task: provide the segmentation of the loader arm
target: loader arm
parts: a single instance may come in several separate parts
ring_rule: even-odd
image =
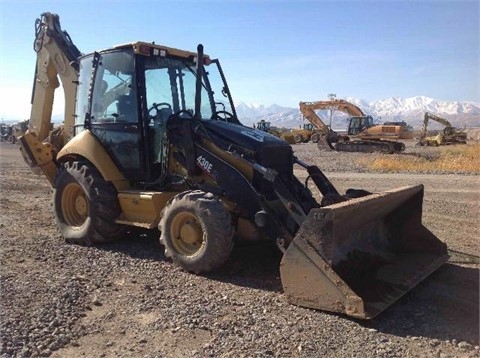
[[[201,170],[218,184],[218,188],[205,187],[203,182],[195,183],[191,182],[190,185],[202,190],[212,190],[234,202],[245,212],[250,220],[256,223],[273,241],[281,237],[288,242],[292,241],[295,231],[290,232],[266,199],[264,194],[254,187],[251,181],[238,167],[250,168],[249,172],[256,172],[268,181],[291,219],[300,227],[309,211],[314,207],[320,207],[313,197],[304,198],[303,202],[297,198],[300,193],[294,194],[290,185],[274,170],[263,166],[235,152],[230,152],[231,156],[227,161],[222,156],[221,152],[231,150],[231,145],[224,143],[212,133],[199,121],[192,118],[177,118],[173,116],[168,120],[167,129],[167,134],[170,144],[179,149],[176,158],[193,177],[196,171]],[[338,193],[327,178],[323,176],[323,186],[318,189],[323,193],[334,194]],[[313,182],[318,183],[318,179],[322,173],[315,173],[316,177]]]
[[[25,160],[33,170],[44,173],[51,183],[56,170],[54,163],[55,153],[59,151],[67,141],[73,130],[75,110],[75,99],[78,82],[78,67],[77,58],[82,54],[73,43],[67,33],[61,29],[58,15],[46,12],[35,22],[35,36],[34,47],[37,57],[31,102],[31,113],[28,131],[20,138],[22,154]],[[59,77],[63,87],[65,99],[64,119],[63,126],[53,133],[52,112],[55,89],[60,86]]]

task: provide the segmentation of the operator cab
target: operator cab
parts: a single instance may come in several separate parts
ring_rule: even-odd
[[[366,129],[371,127],[374,125],[372,116],[354,116],[350,118],[350,121],[348,129],[348,135],[356,135],[360,133]]]
[[[131,182],[152,182],[167,171],[168,146],[166,138],[166,122],[172,115],[181,118],[194,118],[204,121],[218,120],[240,125],[219,61],[204,57],[204,69],[202,73],[201,102],[200,113],[195,113],[197,53],[139,42],[115,47],[115,48],[87,55],[80,58],[80,73],[77,93],[76,110],[75,135],[86,129],[90,130],[104,146],[120,170]]]
[[[303,129],[307,130],[308,131],[312,131],[314,128],[312,123],[304,123],[303,125]]]
[[[267,132],[270,130],[271,124],[271,123],[264,120],[262,120],[257,123],[257,129],[262,131]]]

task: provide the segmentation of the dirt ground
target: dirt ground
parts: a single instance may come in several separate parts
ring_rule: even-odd
[[[121,241],[97,247],[85,247],[66,244],[55,227],[50,186],[45,178],[34,175],[22,160],[17,145],[0,142],[0,260],[1,276],[0,329],[2,357],[31,356],[74,357],[317,357],[480,357],[479,336],[480,175],[421,173],[375,173],[354,165],[359,157],[371,154],[347,153],[319,153],[313,144],[294,146],[295,153],[301,159],[320,166],[340,192],[352,187],[375,191],[381,191],[405,185],[425,184],[423,223],[452,250],[451,260],[376,319],[369,321],[359,321],[338,315],[296,307],[287,303],[283,297],[278,268],[281,253],[269,245],[237,246],[225,268],[211,275],[197,276],[183,272],[166,259],[156,237],[135,234]],[[297,170],[296,175],[306,179],[305,171]]]

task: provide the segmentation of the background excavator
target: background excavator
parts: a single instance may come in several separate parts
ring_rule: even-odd
[[[373,117],[365,115],[359,107],[347,101],[340,99],[332,99],[330,100],[311,102],[300,102],[299,105],[303,117],[314,125],[316,135],[320,136],[319,144],[319,148],[323,149],[327,146],[337,151],[360,152],[370,152],[395,153],[401,152],[405,149],[405,145],[399,139],[409,138],[406,132],[406,126],[396,125],[380,125],[374,124]],[[327,126],[316,112],[316,110],[321,110],[340,111],[349,115],[350,119],[346,135],[340,135]]]
[[[454,144],[466,144],[467,140],[467,134],[453,127],[449,121],[445,119],[428,112],[424,113],[424,120],[418,144],[422,146],[434,146]],[[430,120],[437,122],[443,125],[444,129],[436,135],[432,136],[427,136],[428,132],[427,128]]]
[[[219,61],[204,54],[201,44],[194,53],[146,42],[130,43],[85,55],[81,54],[67,33],[61,29],[58,15],[45,13],[36,21],[35,46],[37,61],[29,130],[20,139],[20,151],[31,169],[46,176],[54,189],[53,195],[55,219],[60,232],[68,242],[91,245],[121,238],[127,230],[138,226],[157,233],[167,256],[186,271],[199,273],[211,271],[226,263],[236,240],[272,239],[283,253],[280,270],[285,296],[292,304],[341,313],[360,318],[371,318],[379,314],[448,260],[446,245],[422,225],[423,185],[398,188],[380,194],[352,189],[341,195],[318,167],[307,164],[295,157],[291,146],[270,134],[244,126],[238,120],[232,98]],[[63,84],[65,99],[64,126],[51,130],[51,113],[55,89],[58,85]],[[303,183],[294,176],[294,165],[308,173],[308,179]]]

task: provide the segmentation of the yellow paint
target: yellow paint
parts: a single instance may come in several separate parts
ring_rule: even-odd
[[[90,131],[86,130],[80,133],[70,140],[60,151],[57,156],[57,160],[60,161],[64,158],[71,156],[77,157],[80,156],[85,158],[92,163],[106,181],[111,181],[118,191],[129,189],[130,186],[127,180],[119,170],[103,146]]]
[[[158,226],[160,219],[160,214],[169,199],[178,194],[178,192],[149,192],[129,190],[130,191],[123,191],[118,193],[118,197],[122,212],[122,216],[116,221],[119,223],[142,227],[149,228],[154,228]]]

